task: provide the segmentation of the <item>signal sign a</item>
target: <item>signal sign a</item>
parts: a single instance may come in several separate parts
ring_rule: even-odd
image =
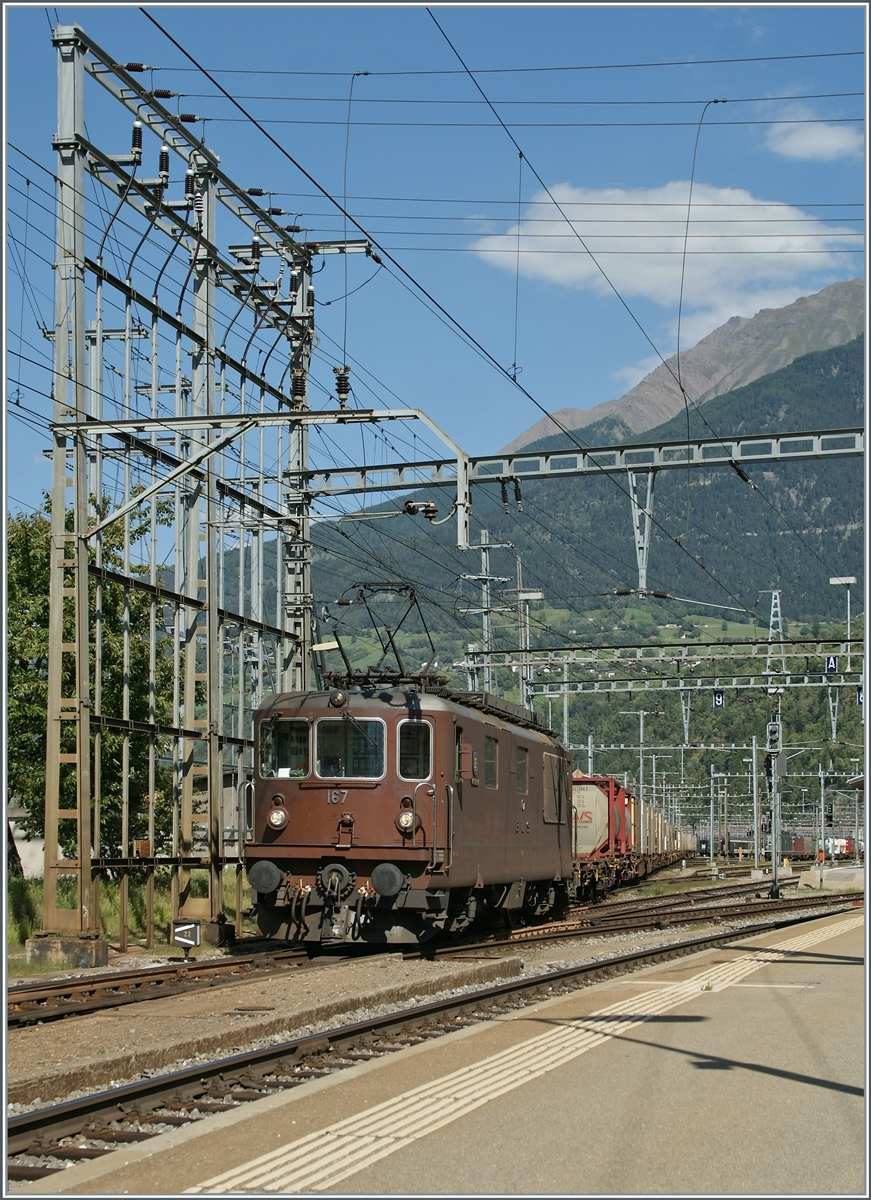
[[[198,947],[201,943],[201,927],[199,921],[190,921],[172,920],[172,943],[179,946],[189,948]]]
[[[825,672],[828,674],[837,673],[838,669],[838,655],[825,655]]]

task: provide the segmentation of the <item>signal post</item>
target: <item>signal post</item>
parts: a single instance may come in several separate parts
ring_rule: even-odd
[[[778,880],[778,861],[780,852],[781,802],[781,781],[786,772],[786,756],[782,749],[782,728],[779,711],[776,718],[769,722],[767,727],[766,774],[768,779],[771,804],[772,872],[772,882],[769,894],[772,899],[778,899],[780,895]]]

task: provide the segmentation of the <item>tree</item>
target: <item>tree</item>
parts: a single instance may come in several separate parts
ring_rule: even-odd
[[[23,829],[32,836],[43,836],[44,821],[49,601],[50,529],[48,498],[41,509],[29,514],[17,513],[8,522],[7,632],[7,685],[8,791],[24,808]],[[149,660],[148,631],[152,597],[122,584],[91,579],[90,612],[96,612],[98,592],[101,623],[101,712],[121,716],[125,674],[129,681],[129,713],[131,720],[149,720]],[[154,796],[149,798],[148,758],[149,734],[130,734],[129,775],[129,838],[146,837],[150,798],[155,808],[155,850],[168,849],[172,820],[171,807],[172,781],[165,746],[158,744]],[[114,857],[121,852],[123,734],[104,729],[100,749],[101,777],[100,834],[101,854]],[[155,702],[157,722],[171,723],[172,669],[170,639],[165,634],[157,640]],[[102,565],[115,570],[122,569],[121,527],[108,526],[102,545]],[[62,849],[71,853],[75,846],[74,822],[61,822]],[[63,783],[62,807],[76,807],[71,774]],[[129,536],[134,544],[148,531],[144,520],[138,524],[133,516]],[[73,695],[74,683],[68,655],[63,693]],[[90,652],[92,697],[94,685],[95,658],[92,635]],[[125,673],[125,628],[129,628],[129,667]],[[71,622],[62,635],[67,642],[75,640]],[[131,573],[147,573],[148,567],[132,567]],[[163,615],[158,607],[158,624],[163,625]]]

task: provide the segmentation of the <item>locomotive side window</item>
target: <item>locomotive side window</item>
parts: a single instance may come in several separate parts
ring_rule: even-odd
[[[516,787],[519,794],[524,795],[528,793],[528,749],[517,745],[516,766]]]
[[[385,772],[385,727],[382,721],[347,717],[340,719],[325,719],[318,722],[316,728],[316,758],[315,767],[317,775],[324,778],[381,778]]]
[[[486,787],[496,788],[498,783],[498,743],[497,739],[485,736],[484,771],[484,782]]]
[[[400,777],[407,780],[428,780],[431,773],[431,726],[425,721],[402,721],[399,726],[398,751]]]
[[[260,757],[259,770],[261,778],[298,778],[307,776],[310,771],[310,741],[308,720],[279,720],[274,722],[264,721],[260,727]]]

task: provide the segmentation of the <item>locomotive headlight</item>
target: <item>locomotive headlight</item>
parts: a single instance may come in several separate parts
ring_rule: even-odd
[[[287,822],[287,813],[283,808],[275,807],[270,810],[267,820],[270,827],[277,830],[283,828]]]
[[[396,823],[398,827],[403,834],[408,834],[412,832],[415,824],[415,815],[412,810],[404,809],[396,816]]]

